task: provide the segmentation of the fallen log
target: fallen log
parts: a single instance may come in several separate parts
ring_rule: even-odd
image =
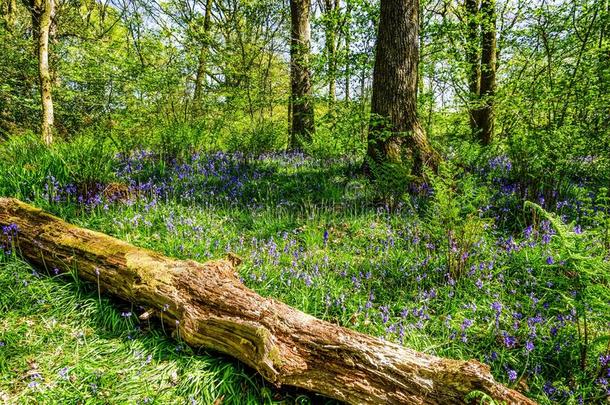
[[[482,391],[497,401],[512,404],[535,404],[532,400],[496,382],[491,375],[488,366],[474,360],[464,361],[441,358],[422,353],[315,318],[273,299],[262,297],[242,284],[236,274],[232,260],[219,260],[202,263],[168,258],[149,250],[138,248],[109,236],[72,225],[16,199],[0,198],[0,225],[19,229],[14,242],[21,255],[35,266],[66,272],[75,269],[79,277],[97,285],[103,293],[148,308],[143,317],[156,316],[167,325],[172,325],[182,341],[191,346],[216,350],[238,359],[256,370],[267,380],[277,386],[285,385],[298,387],[353,404],[458,404],[467,402],[465,397],[473,391]]]

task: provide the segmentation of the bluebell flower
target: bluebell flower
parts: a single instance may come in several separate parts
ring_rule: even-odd
[[[61,368],[58,372],[59,377],[63,379],[68,379],[69,372],[69,368],[67,367]]]

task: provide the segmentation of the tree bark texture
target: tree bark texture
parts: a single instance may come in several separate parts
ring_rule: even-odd
[[[327,61],[328,74],[329,110],[332,115],[336,101],[336,87],[337,65],[337,32],[338,22],[339,0],[323,0],[322,4],[324,13],[325,35],[325,46],[328,60]]]
[[[481,48],[480,67],[478,72],[479,78],[477,97],[475,109],[471,113],[471,125],[480,142],[484,145],[489,145],[492,141],[494,129],[494,100],[496,84],[497,45],[496,42],[496,19],[495,0],[481,0],[480,11],[480,22]],[[470,81],[475,73],[472,71]],[[471,92],[475,88],[471,86]]]
[[[213,4],[213,0],[206,0],[205,12],[203,26],[203,39],[200,45],[200,50],[198,60],[198,66],[196,74],[194,94],[193,98],[195,103],[195,108],[197,112],[200,107],[203,91],[203,87],[207,69],[207,62],[210,44],[210,37],[211,13]]]
[[[309,141],[315,130],[314,121],[314,112],[312,94],[311,76],[309,68],[310,38],[310,22],[311,0],[290,0],[291,16],[291,44],[290,48],[291,64],[291,101],[292,115],[290,145],[291,149],[300,149],[303,142]]]
[[[14,224],[19,228],[14,241],[16,251],[32,264],[39,267],[64,272],[75,270],[80,278],[97,285],[104,294],[142,306],[174,329],[173,334],[192,347],[212,349],[236,358],[258,371],[265,379],[277,386],[285,385],[298,387],[353,404],[460,404],[466,402],[465,396],[474,390],[485,392],[496,400],[510,404],[535,404],[531,399],[494,381],[487,366],[474,360],[464,361],[441,358],[422,353],[315,318],[271,298],[262,297],[242,284],[236,273],[233,260],[219,260],[200,263],[194,261],[172,259],[146,249],[142,249],[106,235],[72,225],[16,199],[0,198],[0,227]]]
[[[481,129],[480,140],[484,145],[490,144],[493,136],[494,126],[494,113],[493,109],[496,83],[496,21],[495,0],[481,0],[481,6],[482,24],[481,31],[482,35],[481,46],[481,70],[480,93],[483,103],[478,114],[479,125]]]
[[[37,51],[42,113],[41,122],[41,136],[45,144],[50,145],[53,141],[54,111],[52,96],[52,79],[49,64],[49,49],[51,25],[52,25],[55,12],[55,0],[30,0],[28,6],[30,10],[32,18],[33,28],[35,35],[35,47]]]
[[[480,53],[480,34],[479,13],[479,0],[465,0],[466,37],[465,54],[468,71],[468,82],[469,96],[468,100],[470,101],[469,110],[470,125],[473,133],[478,133],[477,121],[475,119],[476,104],[478,101],[480,89],[481,64]]]
[[[344,64],[345,74],[344,93],[345,101],[349,102],[351,98],[350,90],[351,74],[351,51],[350,53],[351,45],[351,29],[350,29],[352,22],[351,14],[352,4],[352,0],[345,0],[346,6],[343,26],[344,32]]]
[[[13,30],[15,24],[16,4],[16,0],[2,0],[0,11],[2,13],[2,17],[6,28],[9,32]]]
[[[419,172],[424,165],[436,168],[439,159],[429,142],[425,132],[419,122],[417,115],[417,99],[419,48],[419,0],[382,0],[373,77],[373,88],[369,137],[367,156],[375,162],[401,162],[406,152],[413,159],[415,172]]]

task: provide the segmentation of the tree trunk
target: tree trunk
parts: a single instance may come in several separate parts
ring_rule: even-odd
[[[327,63],[328,73],[328,93],[329,91],[328,105],[331,116],[333,115],[336,99],[336,85],[337,63],[337,38],[336,34],[339,4],[338,0],[324,0],[323,4],[325,16],[325,43],[328,61]]]
[[[55,7],[54,0],[30,0],[29,6],[32,17],[34,35],[35,47],[37,51],[40,86],[40,91],[42,111],[41,124],[41,136],[46,145],[50,145],[53,140],[54,111],[52,97],[52,79],[49,64],[49,42],[51,26],[55,11]]]
[[[480,130],[475,115],[478,108],[477,103],[479,102],[481,69],[480,56],[480,38],[479,11],[479,0],[465,0],[466,37],[465,54],[468,71],[468,83],[469,95],[468,99],[470,103],[468,107],[470,126],[473,133],[478,136]]]
[[[233,356],[256,370],[267,380],[277,386],[286,385],[299,387],[354,404],[452,404],[465,403],[465,396],[474,390],[485,392],[499,402],[505,401],[510,404],[535,404],[521,394],[494,381],[487,366],[474,360],[464,361],[445,359],[418,352],[320,320],[270,298],[263,298],[243,285],[236,274],[233,262],[228,260],[211,261],[203,264],[194,261],[172,259],[99,233],[74,226],[15,199],[0,198],[0,226],[16,225],[18,229],[14,247],[26,260],[39,267],[66,272],[76,269],[79,277],[96,285],[104,294],[145,307],[147,311],[140,317],[157,316],[174,330],[172,334],[191,346],[211,349]]]
[[[203,91],[202,90],[205,79],[207,64],[207,58],[209,51],[210,42],[209,35],[211,20],[211,12],[213,4],[213,0],[206,0],[206,4],[203,28],[203,39],[200,50],[198,61],[198,66],[196,74],[194,94],[193,98],[196,111],[200,110]]]
[[[15,25],[16,1],[17,0],[2,0],[1,11],[5,25],[7,31],[11,32]]]
[[[480,94],[480,105],[475,114],[476,125],[479,132],[478,136],[480,141],[484,145],[489,145],[492,139],[494,130],[494,101],[496,82],[496,21],[495,0],[481,0],[481,70],[479,94]]]
[[[419,19],[419,0],[382,0],[376,50],[376,56],[373,77],[373,88],[368,148],[367,157],[377,163],[385,161],[402,162],[406,155],[413,160],[415,173],[421,173],[422,166],[426,165],[436,169],[439,158],[431,146],[424,131],[417,118],[417,107]]]
[[[351,71],[350,49],[351,47],[351,9],[352,5],[351,0],[346,0],[346,6],[344,27],[345,33],[344,31],[345,61],[345,84],[344,88],[345,96],[345,101],[349,103],[351,95],[350,93]]]
[[[291,45],[290,49],[291,63],[291,92],[292,114],[290,149],[301,149],[304,142],[309,141],[315,130],[314,123],[314,113],[312,95],[311,76],[309,68],[310,36],[310,18],[311,0],[290,0],[291,14]]]

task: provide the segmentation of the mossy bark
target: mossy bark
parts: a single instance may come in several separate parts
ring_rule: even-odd
[[[311,0],[290,0],[291,26],[290,61],[291,86],[290,103],[292,121],[290,133],[289,148],[293,150],[302,150],[310,140],[315,131],[313,87],[311,82],[310,59],[311,35],[310,24]]]
[[[417,95],[419,52],[419,0],[383,0],[380,4],[380,11],[373,76],[371,107],[371,116],[368,137],[367,159],[379,163],[387,162],[400,164],[405,156],[413,162],[413,172],[418,175],[423,174],[423,167],[427,166],[436,172],[441,157],[431,145],[417,115]],[[368,171],[368,163],[365,159],[365,171]]]
[[[494,381],[487,366],[474,360],[464,361],[441,358],[419,352],[318,319],[270,298],[262,297],[242,284],[236,274],[232,260],[219,260],[202,263],[168,258],[149,250],[138,248],[109,236],[72,225],[16,199],[0,198],[0,225],[16,224],[19,229],[16,241],[19,253],[33,265],[66,272],[75,269],[81,278],[97,285],[103,293],[148,308],[147,316],[152,313],[163,320],[165,325],[172,325],[182,341],[192,346],[216,350],[234,357],[255,369],[266,379],[277,386],[286,385],[299,387],[353,404],[464,404],[466,395],[475,390],[484,392],[500,402],[511,404],[530,404],[534,402]]]

